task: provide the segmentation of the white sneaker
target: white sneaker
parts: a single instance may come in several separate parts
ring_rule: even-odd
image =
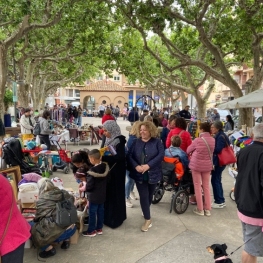
[[[131,208],[133,207],[133,205],[130,200],[131,199],[126,199],[126,207]]]
[[[130,192],[130,199],[134,200],[138,200],[137,195],[136,197],[135,192]]]
[[[227,206],[226,205],[225,203],[218,204],[216,203],[212,203],[211,207],[215,209],[221,209]]]

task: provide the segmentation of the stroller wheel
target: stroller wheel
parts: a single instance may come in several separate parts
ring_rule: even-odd
[[[160,202],[163,196],[165,191],[164,190],[164,189],[159,186],[161,185],[157,185],[154,192],[152,202],[152,204],[156,204]]]
[[[231,199],[231,200],[235,201],[234,190],[231,190],[229,195]]]
[[[178,214],[182,214],[187,210],[189,203],[189,197],[186,191],[184,190],[180,190],[174,194],[173,201],[173,205],[174,211]]]
[[[69,168],[67,167],[66,166],[63,170],[65,174],[68,174],[69,172]]]
[[[52,169],[53,172],[56,172],[57,171],[57,167],[55,166],[53,166]]]

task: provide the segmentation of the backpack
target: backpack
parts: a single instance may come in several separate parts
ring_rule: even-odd
[[[68,199],[68,200],[65,199],[63,191],[62,192],[62,200],[56,203],[56,223],[59,227],[64,228],[76,223],[78,219],[77,214],[77,210],[73,203]]]
[[[35,135],[36,136],[41,134],[41,132],[40,123],[38,122],[37,121],[33,129],[33,135]]]

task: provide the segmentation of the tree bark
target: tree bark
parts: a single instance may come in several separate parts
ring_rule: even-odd
[[[3,121],[5,110],[4,103],[4,99],[6,85],[7,79],[7,71],[8,67],[7,56],[7,49],[5,45],[4,44],[0,44],[0,99],[1,97],[0,104],[0,117]]]

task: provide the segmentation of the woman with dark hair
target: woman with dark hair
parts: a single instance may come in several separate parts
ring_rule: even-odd
[[[121,135],[121,131],[119,125],[113,120],[107,120],[103,125],[104,134],[106,137],[105,145],[113,149],[115,154],[108,156],[102,156],[102,161],[108,163],[110,167],[110,174],[107,186],[106,200],[105,205],[104,224],[112,228],[116,228],[120,226],[126,218],[125,190],[126,161],[125,156],[125,145],[126,141],[125,136]]]
[[[219,162],[218,155],[222,150],[223,148],[230,144],[228,137],[229,136],[226,136],[223,130],[223,125],[221,121],[215,121],[211,126],[211,133],[214,134],[215,142],[215,148],[213,154],[213,159],[214,169],[212,172],[212,176],[211,180],[214,196],[214,203],[212,204],[212,208],[223,208],[226,206],[225,203],[225,199],[223,194],[222,179],[222,173],[226,166],[220,166]]]
[[[195,139],[191,145],[187,149],[187,153],[192,155],[190,162],[189,167],[192,171],[192,176],[193,178],[197,207],[192,211],[196,214],[201,216],[205,215],[210,217],[211,213],[210,181],[211,170],[213,169],[213,159],[212,155],[214,151],[215,145],[215,140],[210,134],[210,123],[201,123],[199,127],[200,132],[199,137]],[[201,196],[203,192],[203,197]]]
[[[184,151],[186,152],[187,148],[192,142],[191,136],[189,132],[187,130],[186,132],[187,124],[185,120],[186,119],[179,117],[181,118],[176,118],[175,123],[175,128],[170,131],[167,137],[166,144],[166,148],[169,148],[171,145],[171,140],[172,136],[179,135],[177,136],[181,137],[182,141],[180,148]]]
[[[172,115],[169,118],[167,126],[162,129],[161,136],[160,136],[163,143],[165,150],[166,148],[166,140],[168,135],[171,130],[175,128],[175,124],[176,116]]]
[[[71,159],[71,167],[74,175],[78,169],[78,168],[83,167],[88,170],[93,166],[90,162],[88,157],[88,153],[85,151],[81,151],[81,150],[74,153]]]
[[[42,117],[39,117],[40,130],[40,134],[39,136],[41,145],[42,143],[45,144],[47,146],[47,150],[50,150],[51,145],[50,141],[49,136],[52,132],[52,129],[51,131],[49,122],[50,118],[50,112],[48,110],[44,110]]]
[[[227,115],[226,117],[226,121],[227,121],[225,124],[224,132],[225,131],[226,132],[230,130],[234,130],[234,121],[232,119],[231,115]]]

